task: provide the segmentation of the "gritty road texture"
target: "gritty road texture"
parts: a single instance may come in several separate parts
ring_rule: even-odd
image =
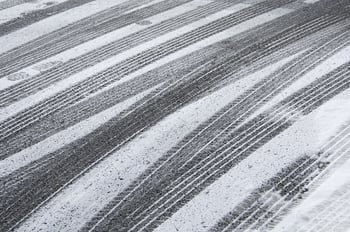
[[[120,0],[110,7],[57,29],[0,53],[0,231],[256,231],[272,231],[277,228],[293,231],[287,226],[296,208],[312,201],[312,194],[347,161],[347,154],[350,149],[349,136],[350,114],[338,113],[337,121],[324,121],[334,101],[342,101],[344,109],[350,105],[350,26],[350,0],[326,0],[312,1],[290,0],[160,0],[124,1]],[[349,220],[349,205],[328,220],[328,212],[336,212],[349,193],[349,181],[345,178],[343,184],[310,212],[310,219],[300,225],[300,231],[346,231]],[[214,113],[198,115],[195,129],[183,133],[166,152],[161,152],[162,140],[152,147],[155,157],[153,161],[147,161],[146,153],[139,141],[150,135],[171,117],[180,117],[186,127],[186,113],[191,106],[198,111],[203,101],[208,109],[215,103],[218,109]],[[65,0],[52,3],[0,24],[0,37],[10,38],[23,29],[54,17],[67,17],[66,11],[78,13],[80,9],[98,4],[100,0]],[[283,147],[276,139],[289,133],[303,121],[313,124],[313,120],[321,120],[325,126],[321,136],[308,136],[314,149],[303,150],[293,143],[293,135],[284,139],[295,149],[293,156],[286,158],[282,148],[273,154],[275,166],[267,159],[259,158],[266,147]],[[0,14],[39,2],[2,0],[0,4]],[[106,171],[103,167],[117,157],[124,157],[119,165],[115,164],[108,174],[91,174]],[[78,124],[99,116],[102,121],[93,122],[94,129],[77,127]],[[253,177],[254,172],[261,176],[247,189],[239,179]],[[206,210],[190,213],[198,202],[207,203]],[[219,192],[224,194],[226,186],[234,186],[231,197],[221,198]],[[52,141],[57,134],[69,138],[68,142]],[[83,200],[92,198],[99,202],[89,207]],[[311,129],[301,128],[306,133],[321,129],[311,125]],[[225,94],[226,104],[218,100],[218,94]],[[211,188],[217,183],[226,180],[225,184],[216,189]],[[123,170],[126,178],[112,178]],[[206,194],[210,197],[219,194],[211,200],[201,200]],[[174,133],[163,126],[164,135]],[[102,192],[112,184],[114,191]],[[136,147],[139,153],[127,152]],[[262,170],[254,162],[264,164]],[[227,178],[235,170],[235,178]],[[122,110],[114,112],[118,105]],[[315,208],[323,209],[315,214]],[[133,102],[124,108],[127,101]]]

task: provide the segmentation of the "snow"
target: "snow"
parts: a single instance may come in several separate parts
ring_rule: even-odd
[[[324,140],[328,139],[338,130],[343,126],[345,122],[350,120],[350,105],[344,103],[348,103],[350,98],[350,90],[345,94],[340,95],[311,114],[296,122],[293,126],[282,133],[241,162],[236,166],[199,194],[191,201],[174,214],[173,216],[158,227],[155,231],[157,232],[166,231],[170,232],[175,231],[206,231],[211,227],[219,220],[228,213],[252,191],[260,186],[263,182],[272,177],[279,172],[281,168],[285,166],[301,156],[305,154],[314,154],[319,148],[320,137]],[[340,170],[340,174],[325,184],[317,192],[320,196],[313,197],[312,199],[324,198],[323,193],[332,192],[328,188],[333,185],[339,185],[349,180],[349,175],[350,161],[348,161],[347,166]],[[330,124],[329,119],[336,115],[340,115],[347,112],[345,117],[339,117]],[[299,207],[290,218],[294,218],[302,212]],[[293,228],[294,220],[287,224]],[[275,231],[282,231],[281,227],[277,227]],[[311,202],[308,198],[306,202]],[[315,205],[318,201],[311,204]],[[337,109],[333,108],[337,105]],[[319,121],[322,117],[323,121]]]
[[[125,12],[126,13],[130,13],[138,10],[152,5],[155,4],[165,1],[163,0],[155,0],[151,1],[147,3],[145,3],[140,6],[134,8],[130,10]]]
[[[304,0],[305,3],[312,4],[317,2],[321,0]]]
[[[287,216],[281,223],[277,225],[274,231],[289,231],[288,228],[292,228],[295,223],[301,226],[306,217],[307,219],[310,211],[315,207],[331,197],[332,193],[340,188],[350,180],[350,171],[349,173],[350,163],[349,156],[345,156],[346,160],[343,165],[331,170],[330,174],[326,179],[322,181],[322,184],[312,191],[312,193],[308,196],[296,207]],[[322,106],[316,111],[309,116],[309,121],[314,121],[315,125],[315,129],[314,136],[319,144],[313,151],[317,152],[322,143],[326,142],[346,125],[350,124],[350,90],[347,90],[340,94]]]
[[[276,137],[240,163],[199,194],[191,201],[174,214],[171,218],[166,221],[155,230],[156,232],[167,231],[206,231],[211,227],[219,220],[228,213],[239,203],[253,190],[259,187],[262,183],[276,174],[280,169],[300,156],[313,150],[312,146],[314,141],[309,132],[310,126],[308,122],[301,121]],[[268,67],[264,70],[266,76],[278,68],[283,64],[279,62],[279,65],[275,65]],[[259,76],[256,74],[252,74],[254,77]]]
[[[128,0],[97,0],[78,7],[73,8],[64,12],[54,15],[35,23],[4,36],[0,37],[0,53],[3,53],[26,43],[39,37],[54,31],[77,21],[88,17],[101,11],[105,10]]]
[[[316,80],[320,78],[326,74],[349,61],[350,61],[350,45],[349,45],[327,59],[296,81],[292,83],[292,85],[277,95],[261,108],[254,113],[250,118],[252,118],[261,113],[267,109],[277,104],[282,100]]]
[[[130,80],[151,70],[155,69],[172,61],[180,58],[211,45],[229,38],[243,32],[260,25],[266,22],[274,19],[285,14],[291,10],[278,9],[266,13],[237,25],[216,34],[182,49],[156,61],[151,64],[139,69],[135,72],[108,86],[100,91],[105,91],[118,85],[125,82]]]
[[[44,9],[51,6],[55,4],[59,4],[68,0],[57,0],[53,1],[49,0],[36,0],[36,1],[25,3],[15,6],[2,10],[0,10],[0,24],[18,18],[22,17],[25,14],[38,10]]]
[[[94,39],[79,45],[75,47],[36,63],[16,72],[17,73],[26,73],[27,75],[26,79],[39,74],[43,71],[36,67],[42,66],[51,62],[57,62],[59,63],[66,62],[105,45],[118,40],[147,28],[164,21],[172,18],[201,6],[208,4],[211,1],[204,1],[196,0],[189,3],[184,4],[180,6],[145,19],[145,20],[152,23],[145,25],[141,25],[134,23]],[[22,79],[15,81],[7,79],[7,77],[0,78],[0,90],[7,88],[17,83],[22,81]]]
[[[155,231],[159,232],[164,231],[205,231],[209,228],[215,225],[215,223],[228,213],[254,189],[259,187],[264,181],[274,176],[280,169],[299,157],[306,154],[315,154],[323,144],[327,141],[350,120],[350,89],[344,93],[337,96],[310,114],[303,117],[290,128],[279,135],[233,168],[178,211],[173,216],[158,227]],[[287,89],[287,96],[309,83],[315,78],[324,74],[346,62],[349,52],[348,47],[329,59],[321,66],[307,74],[308,79],[299,82]],[[272,104],[269,103],[258,111],[262,112],[282,99],[280,96],[277,101]],[[331,181],[325,184],[323,190],[316,191],[322,195],[325,189],[331,187]],[[291,218],[301,213],[299,208]],[[293,228],[294,221],[290,221],[289,228]],[[341,179],[349,180],[348,174]],[[274,231],[282,231],[280,227]]]
[[[164,119],[104,159],[72,184],[63,189],[57,196],[49,201],[32,215],[19,227],[17,231],[74,231],[78,230],[129,184],[189,133],[252,86],[300,54],[301,52],[250,75],[182,108]],[[157,228],[156,232],[189,231],[206,231],[248,196],[251,192],[277,173],[284,167],[305,154],[313,155],[340,130],[350,123],[350,89],[336,96],[308,115],[302,115],[293,125],[239,163],[198,195]],[[232,13],[250,6],[249,4],[238,4],[234,6],[159,37],[153,40],[114,56],[82,71],[41,91],[0,110],[0,122],[97,73],[140,53]],[[97,114],[5,159],[0,161],[0,178],[5,176],[88,134],[154,90],[157,86]],[[39,73],[34,67],[57,61],[64,62],[92,50],[175,16],[211,2],[196,0],[145,20],[152,23],[143,25],[133,24],[107,34],[37,63],[20,71],[34,76]],[[49,18],[20,30],[0,38],[0,44],[10,38],[10,42],[0,48],[1,53],[46,33],[124,1],[96,0],[96,1]],[[291,9],[280,8],[259,16],[191,45],[140,69],[92,95],[90,97],[189,54],[291,12]],[[276,227],[274,231],[292,231],[296,224],[300,225],[304,223],[311,211],[331,197],[334,192],[350,181],[350,159],[335,170],[300,204]],[[350,60],[350,45],[337,53],[309,72],[257,111],[250,119],[263,112],[302,88]],[[15,11],[30,10],[27,3],[8,9],[6,17],[15,17]],[[16,83],[0,78],[1,89]],[[285,109],[286,116],[297,109],[292,108]],[[140,6],[142,7],[162,1],[156,0]],[[304,3],[312,3],[318,0],[305,0]],[[36,33],[29,33],[31,27]],[[45,1],[41,0],[37,4]]]
[[[41,209],[20,228],[20,231],[37,231],[41,230],[57,231],[69,229],[70,230],[76,230],[106,204],[134,179],[172,147],[200,124],[208,119],[214,114],[266,75],[273,69],[279,67],[290,59],[286,59],[271,67],[264,69],[241,80],[229,85],[210,95],[181,109],[163,120],[153,127],[142,134],[97,165],[88,173],[80,179],[73,185],[71,185],[45,206]]]
[[[0,177],[8,174],[19,168],[24,166],[50,153],[55,151],[64,146],[69,144],[74,141],[90,133],[96,129],[100,126],[108,121],[119,113],[128,108],[134,103],[146,96],[149,93],[158,86],[156,86],[131,98],[99,113],[68,128],[67,129],[57,133],[50,137],[38,143],[15,154],[5,159],[0,161]]]
[[[155,39],[121,53],[69,77],[43,90],[14,103],[0,110],[0,121],[4,120],[49,97],[54,95],[63,90],[77,83],[118,63],[124,60],[140,53],[148,49],[156,46],[209,23],[250,6],[246,4],[238,4],[226,9],[178,29],[178,30],[168,33]],[[129,75],[109,87],[112,87],[123,82],[148,71],[150,67],[154,68],[166,63],[172,59],[186,55],[187,52],[191,52],[231,37],[237,34],[281,16],[292,11],[289,9],[285,9],[279,8],[251,19],[207,38],[189,46],[179,51],[157,61]]]
[[[55,95],[65,89],[87,78],[119,63],[142,52],[159,45],[193,30],[240,10],[248,7],[250,5],[242,4],[238,4],[226,9],[190,24],[152,40],[118,54],[82,71],[71,76],[43,90],[18,101],[0,110],[0,121],[4,120],[31,106],[32,106],[49,97]],[[203,43],[207,46],[210,45]],[[221,40],[224,39],[219,37]],[[140,70],[138,70],[139,74]]]

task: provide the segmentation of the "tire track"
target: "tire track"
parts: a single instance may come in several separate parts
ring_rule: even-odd
[[[275,213],[272,218],[268,220],[263,224],[258,224],[259,227],[264,228],[271,228],[275,226],[276,222],[278,222],[289,212],[291,208],[298,204],[305,197],[309,194],[310,190],[312,190],[322,183],[323,179],[328,176],[333,169],[337,166],[344,162],[349,158],[350,145],[349,142],[349,134],[347,134],[347,137],[344,136],[340,141],[334,141],[334,143],[337,142],[335,151],[326,151],[324,150],[317,154],[319,157],[316,163],[311,164],[309,169],[316,169],[313,173],[308,169],[300,174],[305,176],[301,177],[299,176],[297,180],[300,182],[295,187],[290,182],[286,189],[289,191],[291,190],[291,194],[287,198],[292,203],[286,204],[279,208],[274,207],[278,209]],[[303,193],[298,189],[304,188]],[[304,181],[300,181],[301,178]]]
[[[87,53],[82,56],[59,65],[43,73],[5,89],[0,91],[0,105],[7,105],[37,91],[55,83],[98,63],[117,54],[142,44],[176,29],[220,11],[233,4],[217,2],[212,3],[207,5],[185,13],[177,17],[170,19],[146,29],[104,46]]]
[[[30,25],[34,23],[49,17],[63,12],[83,5],[91,2],[95,0],[67,0],[67,1],[57,4],[53,5],[53,6],[31,12],[25,14],[21,17],[13,19],[0,25],[0,36],[3,36],[20,29]],[[18,2],[17,0],[17,4],[28,2],[29,1],[22,1]],[[1,11],[1,7],[0,5],[0,9]],[[7,8],[9,7],[4,6]]]
[[[251,18],[263,12],[256,12],[252,11],[253,7],[232,14],[189,32],[172,40],[166,42],[154,48],[151,48],[135,56],[125,60],[116,65],[109,68],[102,72],[92,76],[81,82],[34,106],[2,122],[0,126],[0,140],[8,137],[25,127],[56,111],[61,108],[71,105],[81,100],[85,97],[135,71],[159,59],[199,41]],[[294,0],[277,0],[279,1],[277,6]],[[266,12],[274,8],[273,6],[269,6],[260,10]],[[329,24],[341,19],[341,17],[336,17],[328,22]],[[296,38],[292,36],[291,40]]]
[[[117,228],[122,228],[126,230],[131,231],[147,230],[156,228],[162,221],[171,216],[174,212],[191,199],[193,195],[188,196],[190,193],[197,194],[208,185],[200,186],[205,181],[198,182],[199,177],[193,176],[196,178],[191,181],[185,178],[182,178],[182,182],[180,186],[172,186],[161,183],[162,188],[156,190],[157,194],[162,189],[167,188],[179,191],[183,188],[186,188],[176,195],[178,196],[174,196],[169,199],[169,195],[163,206],[162,204],[153,206],[154,212],[150,211],[144,212],[144,218],[140,221],[136,218],[130,216],[130,212],[134,213],[135,211],[127,210],[127,216],[126,221],[129,217],[133,221],[130,227],[125,226],[125,224],[121,224],[121,215],[118,215],[105,224],[103,224],[99,227],[93,227],[93,229],[110,228],[110,229]],[[228,171],[228,166],[227,162],[231,160],[227,158],[220,164],[224,166],[215,165],[216,173],[212,174],[211,176],[207,173],[201,174],[205,176],[207,181],[212,181],[208,183],[211,183],[216,179],[210,179],[218,176],[217,172],[218,173],[224,173],[223,169],[224,170]],[[281,129],[286,129],[289,125],[282,125],[277,125]],[[235,151],[239,151],[244,148],[242,146]],[[137,211],[140,207],[140,202],[137,202],[138,206]],[[156,200],[151,196],[152,202]],[[258,147],[262,145],[261,143],[258,143]],[[206,166],[207,170],[209,168],[211,166]],[[251,149],[256,149],[256,146]],[[204,170],[198,173],[203,173]],[[125,217],[124,220],[122,223],[125,223]],[[150,196],[147,197],[150,199]],[[158,203],[158,200],[155,202]]]
[[[65,34],[75,33],[73,31],[78,31],[83,28],[87,28],[95,23],[97,24],[102,23],[109,20],[117,15],[119,16],[125,12],[129,12],[135,9],[140,7],[141,5],[145,5],[154,0],[139,0],[141,1],[133,0],[129,0],[131,1],[121,3],[96,13],[85,18],[83,18],[53,31],[47,34],[41,36],[33,40],[7,51],[0,54],[0,63],[4,64],[7,62],[14,62],[15,58],[31,52],[38,48],[44,44],[60,37]]]
[[[9,141],[4,142],[0,153],[6,158],[11,151],[19,151],[27,146],[32,145],[48,137],[54,133],[95,114],[118,103],[118,99],[120,99],[120,93],[125,92],[125,89],[130,89],[138,91],[143,91],[141,86],[147,86],[146,89],[153,85],[146,84],[149,77],[160,77],[169,75],[160,70],[161,73],[151,71],[150,74],[146,74],[130,82],[139,83],[138,87],[131,85],[128,83],[124,86],[123,84],[114,88],[91,101],[89,99],[73,106],[62,112],[58,112],[50,117],[46,118],[35,124],[27,130],[14,137]],[[306,38],[299,43],[278,51],[277,53],[262,59],[252,65],[252,67],[247,67],[241,72],[234,75],[239,79],[280,60],[299,51],[311,46],[317,47],[322,46],[322,42],[319,39],[321,35],[323,39],[328,36],[336,37],[338,30],[345,30],[342,25],[339,29],[333,28],[333,27],[312,35],[312,38]],[[180,70],[184,69],[183,64],[189,64],[195,61],[201,61],[201,58],[208,56],[207,60],[211,59],[209,55],[205,55],[199,51],[198,54],[190,54],[187,60],[180,60],[179,64],[174,64],[174,66],[164,67],[167,70]],[[187,73],[182,71],[182,74],[172,73],[170,79],[176,80]],[[338,40],[337,49],[333,50],[333,53],[340,49],[343,42]],[[222,54],[223,50],[217,50],[214,48],[216,54]],[[105,104],[109,104],[109,106],[102,106],[101,101]],[[101,106],[101,109],[96,109],[96,105]],[[320,55],[320,63],[324,56]],[[206,54],[209,49],[203,49]],[[196,67],[194,65],[193,68],[189,68],[188,70],[192,70]],[[193,99],[195,102],[198,98]],[[159,85],[158,81],[156,84]]]
[[[86,228],[95,228],[104,230],[105,229],[122,228],[126,230],[130,230],[134,229],[138,231],[142,227],[137,227],[137,223],[140,218],[136,217],[132,217],[136,214],[136,216],[139,210],[145,218],[150,217],[154,217],[155,224],[159,223],[163,220],[157,218],[152,214],[152,210],[155,211],[159,211],[159,209],[167,207],[159,203],[159,199],[156,197],[167,191],[173,192],[177,188],[182,185],[186,185],[189,181],[190,183],[189,177],[196,178],[196,171],[200,175],[201,173],[205,172],[206,168],[210,168],[206,165],[202,166],[203,164],[200,163],[201,159],[208,157],[213,151],[218,155],[215,151],[213,147],[208,147],[209,151],[202,155],[202,157],[193,156],[193,152],[187,150],[183,152],[185,154],[177,154],[181,159],[185,159],[182,157],[186,154],[191,155],[192,162],[186,163],[181,166],[175,163],[168,163],[164,168],[163,172],[157,172],[157,176],[166,180],[155,180],[151,184],[144,186],[140,190],[140,192],[144,192],[140,198],[135,200],[135,202],[129,204],[130,208],[122,209],[122,205],[119,203],[125,200],[126,204],[132,201],[133,197],[126,198],[122,193],[120,197],[119,195],[116,200],[108,207],[107,213],[107,217],[104,217],[106,211],[100,212],[102,213],[98,215],[96,220],[101,219],[110,220],[109,225],[107,224],[108,222],[100,227],[94,227],[93,225],[96,221],[91,222]],[[182,200],[178,200],[180,205],[192,198],[194,196],[183,196],[186,194],[181,192],[174,196],[170,195],[164,195],[163,202],[169,201],[169,197],[176,197],[184,199]],[[182,173],[173,181],[177,180],[177,185],[171,185],[169,178],[167,182],[167,175],[171,180],[172,173]],[[116,213],[112,217],[110,213],[113,209],[118,210],[123,212]],[[198,192],[199,184],[192,184],[196,186],[194,192]],[[203,146],[203,143],[196,142],[195,146]],[[242,129],[242,133],[251,130],[246,128]],[[220,143],[220,141],[215,141],[214,145],[219,143],[219,145],[215,145],[220,148]],[[153,206],[148,206],[146,202],[155,203]],[[154,224],[153,226],[144,228],[141,229],[154,229]],[[153,171],[149,171],[145,176],[149,176],[150,172],[155,175]],[[176,210],[179,206],[174,205],[172,210]],[[162,217],[166,218],[171,215],[170,213]],[[201,135],[205,138],[208,137],[208,133],[204,135]],[[193,172],[186,173],[186,168]],[[124,195],[130,195],[127,190]],[[108,226],[114,223],[113,228]],[[212,133],[216,134],[220,131],[215,131]],[[217,170],[221,170],[225,168],[217,168]],[[237,138],[242,138],[242,136],[237,136]],[[156,166],[163,161],[162,159]],[[140,182],[144,177],[137,181]],[[219,128],[222,130],[222,124]],[[194,133],[198,134],[198,130]],[[133,185],[129,191],[134,187]],[[257,126],[253,123],[254,127]],[[283,125],[286,127],[289,125]],[[145,209],[147,211],[141,211]],[[132,229],[130,225],[133,225]],[[112,209],[110,212],[110,207]],[[129,225],[127,224],[129,221]],[[255,123],[259,124],[258,122]],[[146,203],[146,206],[142,206],[145,205]],[[114,219],[109,218],[115,218]],[[114,207],[113,205],[114,202]],[[133,209],[134,206],[134,211]]]
[[[45,37],[44,42],[41,40],[34,42],[35,46],[31,45],[31,49],[21,49],[22,52],[15,57],[12,51],[7,56],[6,52],[3,56],[0,56],[0,61],[3,65],[0,69],[0,73],[4,76],[19,70],[25,67],[36,63],[49,57],[74,47],[87,41],[91,40],[109,32],[139,21],[175,7],[176,7],[193,0],[164,0],[164,1],[124,14],[120,15],[121,12],[124,12],[128,5],[120,12],[117,7],[117,12],[112,11],[113,15],[110,14],[111,17],[100,21],[85,23],[88,25],[82,25],[74,30],[65,30],[63,35],[61,30],[57,33],[55,33],[56,37],[53,38],[49,35],[50,41]],[[141,3],[133,5],[140,6]],[[6,57],[10,58],[7,61]]]
[[[349,183],[346,183],[337,190],[326,200],[312,209],[309,213],[309,215],[313,215],[313,218],[302,226],[296,228],[298,232],[305,231],[344,231],[348,228],[349,222],[349,210],[350,206],[347,200],[349,197]]]
[[[44,136],[48,136],[47,124],[54,122],[58,122],[58,127],[63,125],[59,123],[69,122],[78,122],[83,119],[79,119],[80,115],[77,115],[78,110],[83,111],[81,117],[89,117],[87,114],[91,116],[91,112],[97,109],[92,109],[93,105],[96,108],[96,103],[103,101],[108,102],[108,98],[112,102],[114,102],[110,104],[116,104],[115,101],[116,97],[115,93],[123,92],[124,86],[118,86],[110,92],[114,93],[112,96],[107,96],[103,93],[103,95],[92,102],[88,100],[79,104],[73,106],[72,109],[67,109],[68,113],[66,115],[65,110],[63,113],[59,112],[60,118],[52,119],[51,117],[47,119],[39,122],[43,124],[41,128],[35,127],[30,129],[28,133],[29,140],[24,139],[20,137],[18,138],[14,138],[14,142],[12,145],[4,143],[4,149],[7,149],[6,152],[2,152],[4,155],[8,150],[8,147],[12,146],[14,147],[18,147],[18,143],[23,144],[30,142],[35,143],[33,136],[30,136],[41,130]],[[174,79],[169,82],[164,82],[164,88],[170,84],[174,81],[180,78],[191,70],[196,69],[194,68],[198,65],[194,65],[193,68],[189,68],[188,71],[177,74],[172,74],[176,76],[169,79]],[[147,76],[151,76],[158,75],[163,76],[168,74],[154,74],[150,73],[145,76],[139,76],[142,81],[137,81],[139,84],[144,83],[145,79],[147,79]],[[266,58],[269,62],[274,63],[278,61],[282,57],[268,57]],[[258,61],[255,65],[262,68],[268,65],[268,62],[264,61],[260,65]],[[175,68],[171,67],[164,67],[167,69],[174,70],[183,69],[184,67]],[[247,75],[251,72],[246,71],[241,74],[236,74],[242,77]],[[142,100],[133,107],[136,107],[146,101],[147,97],[145,100]],[[195,60],[191,54],[189,58],[188,57],[189,62]],[[200,65],[211,59],[209,56],[207,60],[201,61]],[[53,133],[57,132],[57,127],[51,131]],[[185,60],[180,63],[186,63],[186,60]],[[19,181],[19,177],[17,176],[16,180]],[[136,89],[131,87],[126,89]],[[160,92],[163,88],[159,88]],[[132,106],[130,110],[134,110]],[[155,90],[154,94],[158,93]],[[147,88],[150,87],[146,84]],[[197,100],[196,97],[193,101]],[[248,71],[249,67],[246,68]],[[205,48],[205,53],[207,50]],[[221,54],[219,51],[217,53]],[[203,59],[203,55],[198,55],[202,56]],[[35,165],[38,166],[38,164]]]
[[[4,189],[7,196],[3,204],[1,208],[6,210],[1,212],[4,216],[3,230],[7,230],[5,226],[13,225],[15,226],[38,207],[53,196],[63,188],[73,181],[99,161],[147,128],[192,99],[194,94],[199,94],[211,87],[206,84],[217,81],[214,70],[208,74],[199,78],[194,78],[190,81],[186,81],[182,84],[179,80],[177,89],[166,89],[162,92],[157,94],[157,100],[150,99],[145,106],[137,108],[133,111],[128,113],[124,118],[120,118],[113,120],[102,129],[96,130],[91,137],[84,138],[44,159],[52,157],[53,162],[43,166],[40,170],[32,174],[19,186]],[[285,45],[292,42],[295,38],[291,39],[286,39]],[[88,156],[85,151],[91,151]],[[193,89],[199,92],[191,92]],[[66,164],[74,164],[73,167]],[[164,111],[159,111],[160,107]],[[71,154],[74,150],[74,155]]]
[[[316,180],[323,176],[325,172],[339,160],[350,148],[349,137],[350,139],[350,127],[348,126],[322,147],[319,153],[312,156],[307,155],[300,158],[284,169],[269,180],[261,187],[255,191],[243,202],[213,227],[211,231],[238,231],[262,230],[271,229],[280,219],[275,216],[281,217],[286,214],[296,203],[300,201],[309,190]]]
[[[310,160],[310,156],[304,156],[296,161],[288,167],[284,168],[273,178],[267,181],[265,185],[260,188],[252,193],[246,200],[241,203],[232,211],[217,223],[210,231],[244,231],[245,228],[238,226],[251,218],[254,220],[253,216],[253,212],[258,211],[263,211],[268,212],[268,204],[265,206],[263,202],[267,202],[275,199],[276,198],[280,199],[279,192],[273,193],[275,192],[270,193],[268,190],[273,188],[275,186],[281,181],[281,182],[290,176],[297,175],[296,173],[302,171],[314,160]],[[264,195],[261,193],[267,193]]]
[[[3,142],[3,146],[1,152],[5,158],[12,149],[22,150],[20,146],[36,143],[41,130],[44,137],[43,139],[50,135],[50,125],[56,126],[52,130],[51,134],[60,129],[65,125],[83,120],[87,117],[91,116],[96,113],[96,106],[101,106],[101,101],[105,104],[110,102],[110,106],[103,106],[100,108],[105,109],[117,103],[115,99],[119,99],[119,94],[114,94],[121,92],[126,89],[138,90],[141,87],[131,87],[127,84],[130,87],[118,86],[102,94],[90,103],[89,99],[81,103],[77,104],[62,112],[60,111],[51,117],[46,118],[37,123],[23,132],[18,136],[12,137],[10,142]],[[310,38],[307,37],[298,43],[291,45],[285,49],[279,50],[277,54],[273,54],[253,64],[252,67],[245,67],[245,71],[235,75],[240,77],[238,79],[276,62],[293,54],[311,46],[318,46],[322,44],[319,40],[320,37],[325,38],[330,35],[335,35],[339,30],[343,30],[344,26],[342,22],[341,24],[321,31],[312,35]],[[180,65],[165,67],[163,68],[170,70],[180,70],[184,69],[183,64],[193,63],[193,61],[199,61],[204,57],[209,56],[207,60],[211,59],[208,54],[213,53],[221,56],[228,49],[220,45],[224,42],[220,42],[216,45],[213,45],[209,48],[205,48],[203,52],[208,55],[204,55],[201,51],[188,55],[188,60],[180,61]],[[140,83],[144,86],[149,86],[145,81],[151,76],[156,77],[161,76],[165,76],[168,74],[155,72],[151,71],[150,73],[135,79],[135,83]],[[268,29],[262,28],[260,32],[252,29],[252,34],[248,34],[249,39],[254,34],[258,39],[271,33]],[[234,47],[230,45],[229,49],[234,50],[246,44],[247,39],[246,39],[240,35],[235,38],[236,43]],[[185,72],[182,74],[171,74],[175,80],[185,74]],[[138,82],[137,79],[143,80]],[[192,70],[196,67],[188,69]]]
[[[66,115],[63,115],[61,119],[48,119],[49,122],[55,121],[60,122],[63,120],[69,120],[73,118],[76,119],[77,110],[72,109],[70,113]],[[79,109],[82,111],[90,112],[90,110],[86,108],[86,104],[85,106],[83,102],[83,107],[79,104],[75,105],[74,108]],[[134,106],[134,107],[138,107],[138,105],[142,104],[149,99],[147,99],[146,97],[146,99],[141,101]],[[182,75],[187,75],[185,73],[177,75],[178,76],[173,79],[175,80],[180,79]],[[264,67],[267,65],[266,62],[262,62],[262,64],[257,64],[255,65],[260,66]],[[169,84],[173,83],[172,82],[168,82],[167,84],[166,82],[163,84],[165,89]],[[244,72],[241,74],[236,74],[242,76],[248,75],[248,72]],[[87,101],[88,107],[90,106],[90,107],[94,105],[94,104]],[[20,139],[15,139],[14,142],[17,143],[22,140]],[[31,128],[31,130],[37,131],[39,129],[35,128]],[[47,131],[43,131],[44,135],[46,136]],[[275,62],[277,61],[279,57],[275,57]],[[194,66],[193,68],[189,68],[189,70],[192,70],[196,68]],[[19,181],[19,176],[17,176],[16,181]],[[143,75],[139,78],[144,80],[144,79]],[[115,97],[111,96],[112,100],[116,98]],[[268,56],[266,59],[270,61],[272,61],[271,59],[269,60]],[[169,69],[174,70],[174,68],[169,67]],[[99,100],[94,100],[94,102],[99,102]],[[6,150],[6,146],[10,146],[5,144],[5,148]],[[204,60],[201,64],[205,63],[205,61]],[[160,88],[159,91],[160,91],[164,88]],[[157,91],[155,91],[154,94],[157,94]],[[103,96],[102,99],[105,99],[105,96]],[[27,173],[32,172],[27,170]],[[133,107],[131,107],[131,112],[133,109]],[[192,60],[194,59],[190,58],[188,58]],[[46,126],[45,123],[44,121],[44,125]],[[32,137],[29,139],[33,139]],[[207,59],[210,60],[210,58]],[[249,69],[249,67],[246,68]],[[115,90],[112,91],[115,92]],[[54,133],[54,132],[55,131],[51,132]],[[31,132],[28,133],[31,134]]]
[[[150,71],[143,75],[137,77],[119,85],[109,90],[103,92],[94,97],[89,98],[66,109],[62,109],[47,117],[46,117],[7,140],[2,141],[0,148],[1,159],[8,157],[12,154],[37,143],[60,131],[103,111],[148,89],[160,84],[172,83],[200,65],[210,60],[222,51],[214,48],[205,49],[176,60],[157,69]]]

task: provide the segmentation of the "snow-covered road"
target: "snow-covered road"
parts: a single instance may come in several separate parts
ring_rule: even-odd
[[[18,1],[0,0],[0,123],[0,231],[209,231],[348,231],[350,227],[350,207],[347,201],[349,195],[350,107],[350,2],[346,0],[120,0],[90,0]]]

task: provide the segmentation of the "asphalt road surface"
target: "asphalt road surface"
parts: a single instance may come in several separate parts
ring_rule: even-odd
[[[282,0],[169,0],[115,1],[107,8],[71,23],[64,25],[65,13],[77,14],[80,10],[98,5],[100,0],[22,1],[2,0],[0,4],[0,11],[8,14],[35,4],[39,7],[16,18],[0,23],[0,40],[14,44],[14,48],[0,50],[0,231],[230,231],[272,231],[287,220],[296,207],[305,204],[326,178],[337,170],[336,166],[347,162],[344,156],[350,148],[348,143],[350,115],[342,114],[340,126],[331,120],[325,124],[336,129],[317,128],[328,136],[321,146],[307,152],[298,151],[298,145],[293,145],[293,136],[284,139],[297,150],[294,158],[285,158],[282,150],[274,154],[277,167],[269,168],[270,161],[258,160],[261,150],[268,146],[283,146],[276,141],[309,117],[319,121],[328,110],[322,110],[338,98],[350,106],[350,98],[344,98],[350,87],[350,33],[350,0],[322,0],[316,1]],[[182,134],[165,152],[160,152],[163,142],[158,142],[153,147],[156,157],[154,161],[145,162],[146,151],[137,142],[164,123],[172,124],[168,119],[179,114],[186,126],[187,116],[181,116],[192,106],[199,111],[201,102],[210,101],[205,107],[209,108],[215,103],[219,109],[211,114],[198,115],[198,122],[194,129]],[[221,210],[213,211],[208,205],[199,215],[213,214],[212,219],[199,223],[188,209],[195,206],[204,194],[211,191],[211,186],[226,178],[234,170],[242,170],[226,185],[237,185],[235,192],[245,191],[240,200],[233,194],[229,205],[219,196],[213,199]],[[123,155],[131,147],[139,150],[139,154],[129,152],[123,164],[130,172],[124,170],[126,178],[110,181],[111,176],[121,172],[122,166],[115,165],[107,176],[92,176],[90,185],[82,180],[91,173],[104,171],[103,165],[110,163],[109,159]],[[345,231],[348,218],[345,211],[330,222],[321,222],[327,215],[326,205],[322,212],[314,216],[321,219],[308,221],[304,226],[312,231],[327,223],[332,225],[332,231]],[[266,166],[257,173],[268,173],[265,178],[246,191],[240,182],[240,178],[248,178],[254,170],[244,166],[255,159]],[[62,17],[61,28],[49,32],[41,31],[38,24],[52,17]],[[36,37],[24,43],[9,40],[27,28],[38,31]],[[119,186],[115,192],[100,193],[83,190],[101,183],[104,189],[109,185]],[[337,201],[344,201],[349,185],[345,184],[332,195]],[[91,197],[102,203],[93,208],[79,203],[81,199]],[[92,129],[76,126],[98,116],[102,121],[89,121],[96,126]],[[80,188],[80,197],[66,202],[74,188]],[[52,141],[58,133],[70,138],[68,142]],[[142,163],[136,176],[131,175],[131,170],[138,169],[130,160]],[[342,203],[329,203],[329,212]],[[224,92],[225,104],[216,97]],[[312,144],[320,142],[316,137],[309,136]],[[176,133],[163,127],[164,133]],[[178,229],[178,223],[188,225]],[[113,111],[119,106],[123,109],[118,112]],[[128,100],[133,103],[123,108]],[[71,206],[71,216],[66,219]],[[79,130],[82,135],[75,137]],[[43,9],[39,4],[47,4]]]

